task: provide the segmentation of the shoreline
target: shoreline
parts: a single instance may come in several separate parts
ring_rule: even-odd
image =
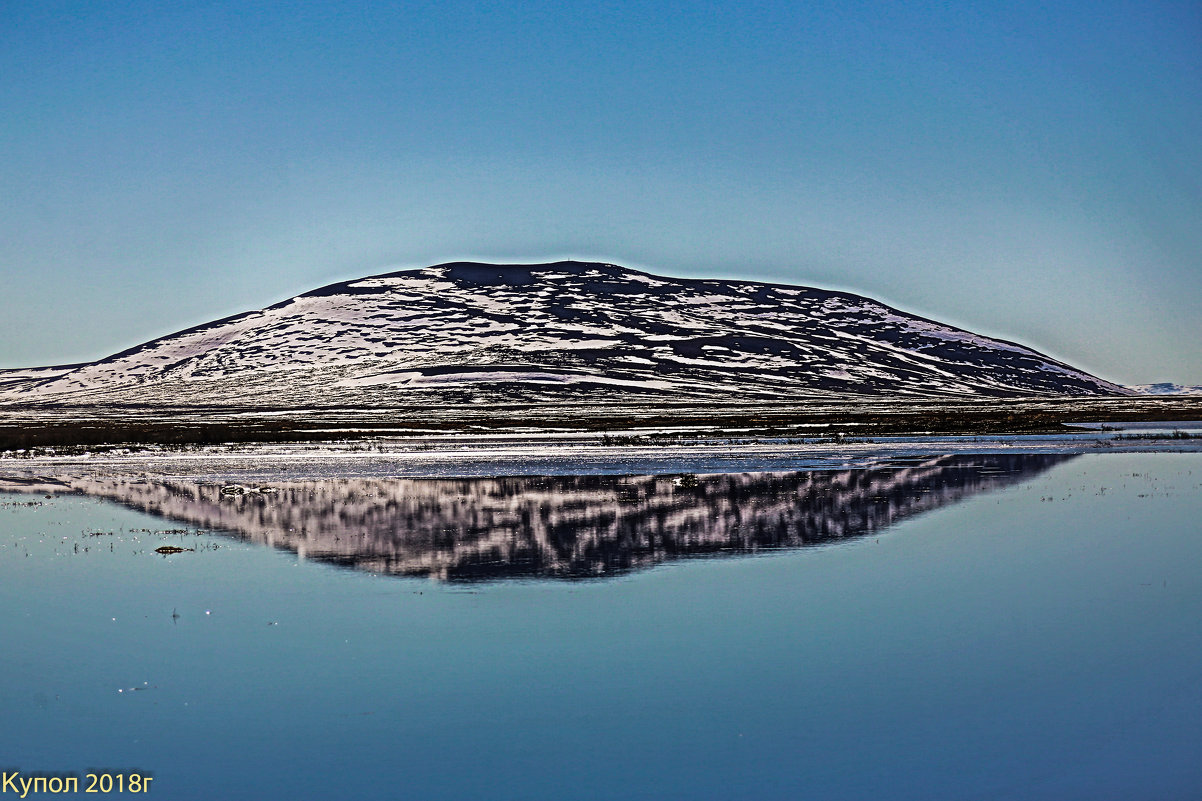
[[[1179,421],[1174,425],[1145,424],[1135,429],[1142,432],[1082,429],[1066,433],[998,435],[911,435],[905,436],[783,439],[758,437],[710,437],[664,442],[609,444],[575,433],[550,433],[540,436],[490,434],[368,439],[312,443],[230,444],[171,449],[151,446],[62,455],[7,455],[0,457],[0,487],[41,477],[94,475],[151,478],[185,478],[232,483],[290,480],[381,477],[434,478],[502,476],[700,474],[841,469],[899,465],[919,459],[948,455],[1132,453],[1202,453],[1202,421]]]
[[[1133,423],[1202,420],[1202,395],[935,399],[890,397],[803,398],[791,403],[747,401],[673,401],[651,398],[640,404],[609,402],[589,397],[554,403],[413,405],[361,408],[338,406],[283,407],[241,406],[205,407],[200,406],[32,405],[0,404],[0,453],[30,448],[158,445],[185,446],[375,440],[386,438],[418,442],[432,437],[486,435],[520,438],[609,436],[617,444],[638,444],[639,437],[663,444],[674,439],[740,437],[801,439],[819,436],[975,435],[1064,434],[1075,424],[1093,420],[1121,426]]]

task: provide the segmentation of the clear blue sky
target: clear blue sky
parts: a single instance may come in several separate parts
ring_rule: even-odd
[[[0,2],[0,368],[89,360],[196,323],[266,305],[334,280],[460,258],[505,261],[599,258],[670,275],[757,279],[850,289],[940,320],[1025,343],[1115,381],[1202,383],[1202,5],[1197,2],[610,2],[518,1],[385,3],[69,2]]]

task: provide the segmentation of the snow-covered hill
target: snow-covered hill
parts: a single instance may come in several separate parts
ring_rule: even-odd
[[[541,265],[446,264],[330,285],[275,305],[169,335],[94,363],[36,370],[0,371],[0,401],[298,406],[345,403],[361,407],[421,403],[528,401],[646,397],[782,400],[840,395],[977,396],[1132,394],[1131,390],[1106,382],[1019,345],[985,337],[901,312],[862,296],[803,287],[737,281],[672,279],[602,263],[561,262]]]

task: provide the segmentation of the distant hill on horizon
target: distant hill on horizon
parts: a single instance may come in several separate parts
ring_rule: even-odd
[[[1152,384],[1132,385],[1128,388],[1139,394],[1148,395],[1202,395],[1202,386],[1191,386],[1168,382],[1161,382]]]
[[[854,396],[928,398],[1130,395],[1135,391],[1096,377],[1016,343],[991,338],[906,313],[854,293],[746,281],[669,278],[605,263],[567,262],[532,265],[501,265],[459,262],[331,284],[274,305],[168,335],[98,361],[79,365],[0,371],[0,404],[117,404],[294,407],[339,403],[369,408],[428,403],[572,402],[585,399],[783,401]]]

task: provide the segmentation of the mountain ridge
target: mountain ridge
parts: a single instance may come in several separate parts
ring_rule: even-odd
[[[855,293],[775,283],[661,276],[608,263],[563,261],[544,264],[448,263],[332,283],[269,306],[183,329],[87,364],[0,371],[0,400],[7,403],[94,400],[147,403],[311,402],[313,397],[336,397],[373,406],[425,398],[447,403],[568,400],[596,394],[642,397],[777,399],[897,394],[914,397],[986,397],[1132,394],[1130,390],[1083,372],[1018,343],[987,337],[908,313]]]

